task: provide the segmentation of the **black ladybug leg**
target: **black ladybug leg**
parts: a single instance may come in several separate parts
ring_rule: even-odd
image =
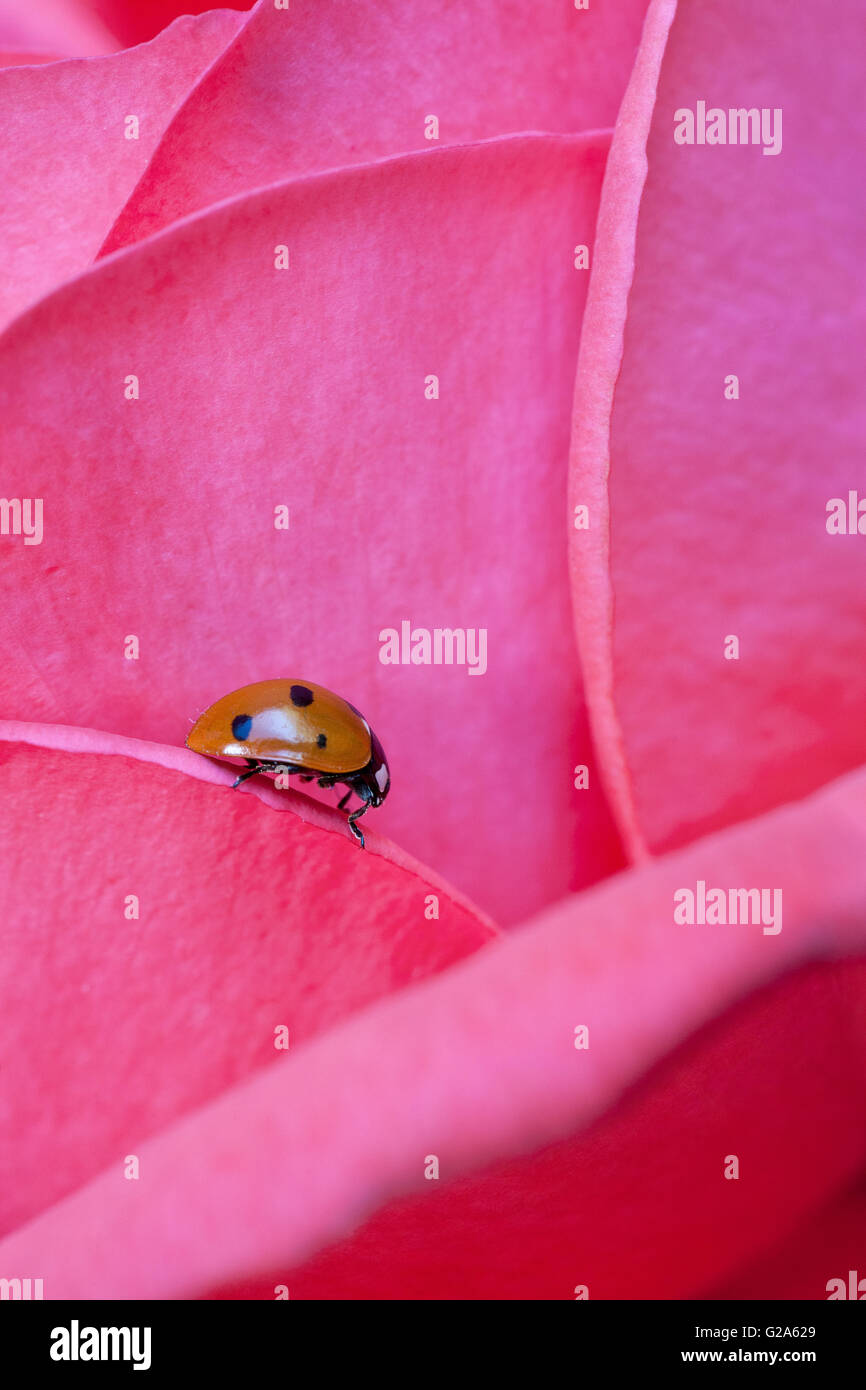
[[[349,830],[359,843],[359,847],[363,849],[365,846],[365,842],[363,832],[357,827],[356,822],[360,817],[364,815],[368,808],[366,801],[362,806],[349,814],[348,819]]]
[[[343,810],[352,794],[352,790],[351,786],[337,804],[337,809]]]
[[[240,774],[232,785],[232,789],[236,789],[239,785],[257,773],[261,769],[261,764],[254,760],[246,759],[248,766],[248,770]]]

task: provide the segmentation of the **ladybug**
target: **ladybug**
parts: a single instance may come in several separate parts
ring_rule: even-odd
[[[235,788],[258,772],[280,771],[328,788],[340,782],[349,789],[337,805],[342,810],[354,791],[362,804],[348,815],[349,829],[363,849],[365,837],[355,823],[369,808],[381,805],[389,791],[390,776],[382,745],[359,710],[324,687],[305,680],[279,679],[250,684],[223,697],[200,714],[185,742],[195,752],[216,757],[244,758],[249,766],[232,784]]]

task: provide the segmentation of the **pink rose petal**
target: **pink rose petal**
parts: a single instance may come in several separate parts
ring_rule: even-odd
[[[827,1299],[832,1290],[828,1290],[829,1281],[841,1278],[846,1286],[846,1296],[850,1290],[849,1271],[857,1270],[857,1284],[865,1276],[863,1252],[866,1247],[866,1192],[861,1185],[853,1191],[845,1193],[829,1205],[818,1210],[794,1235],[761,1256],[727,1282],[706,1291],[705,1297],[715,1299]],[[860,1291],[858,1301],[864,1298]]]
[[[638,109],[626,108],[612,151],[577,401],[592,417],[577,426],[575,497],[583,488],[597,505],[597,533],[575,533],[577,576],[591,574],[594,586],[576,595],[588,696],[616,812],[634,856],[645,841],[657,851],[801,795],[866,757],[861,536],[828,536],[826,502],[858,488],[865,423],[860,364],[866,348],[862,259],[863,187],[850,173],[862,113],[860,68],[861,6],[847,1],[836,7],[831,28],[818,7],[806,6],[794,26],[785,6],[756,7],[747,0],[710,0],[680,7],[665,54],[647,148],[649,175],[643,192],[622,359],[611,416],[611,390],[617,366],[642,170],[641,151],[654,82],[646,80]],[[697,103],[783,110],[783,149],[773,157],[755,146],[675,145],[674,112]],[[606,476],[609,458],[610,569],[605,563]],[[727,375],[738,375],[740,399],[724,399]],[[655,8],[656,57],[668,4]],[[728,636],[739,638],[740,660],[724,659]]]
[[[519,0],[478,0],[470,6],[450,7],[447,14],[423,0],[381,0],[365,5],[293,3],[289,10],[275,10],[273,0],[261,0],[227,52],[200,81],[174,120],[105,245],[107,252],[154,232],[178,218],[226,198],[293,175],[524,131],[577,132],[612,126],[637,44],[647,0],[622,0],[579,13],[569,2],[532,8]],[[424,134],[431,114],[440,122],[435,144]]]
[[[507,1209],[532,1207],[532,1233],[555,1249],[564,1212],[579,1207],[585,1185],[593,1212],[584,1249],[572,1238],[556,1257],[569,1280],[604,1290],[643,1289],[676,1296],[741,1264],[760,1241],[769,1246],[852,1178],[866,1155],[862,1126],[864,965],[810,971],[736,1013],[682,1058],[670,1057],[647,1083],[628,1093],[647,1068],[743,996],[806,962],[864,950],[866,772],[859,771],[808,800],[627,873],[548,912],[535,925],[337,1026],[146,1143],[118,1137],[118,1159],[99,1178],[0,1244],[3,1268],[40,1270],[48,1297],[185,1297],[258,1272],[291,1269],[398,1197],[432,1200],[430,1229],[443,1231],[452,1182],[574,1136],[618,1105],[611,1137],[565,1177],[536,1157],[534,1185],[499,1181],[488,1199]],[[672,921],[673,892],[701,878],[719,885],[780,884],[785,897],[782,931],[772,936],[753,926],[680,926]],[[122,1150],[140,1155],[141,1180],[123,1180]],[[722,1166],[731,1151],[742,1159],[742,1179],[726,1185]],[[594,1175],[610,1173],[605,1202],[592,1202]],[[423,1179],[431,1153],[439,1157],[441,1188]],[[589,1026],[590,1049],[574,1049],[577,1024]],[[488,1268],[478,1278],[486,1290],[497,1276]],[[852,989],[844,1011],[839,987]],[[621,1206],[608,1200],[619,1183]]]
[[[277,793],[269,784],[229,794],[229,769],[191,753],[83,730],[2,725],[0,729],[0,794],[5,867],[0,888],[4,1045],[16,1064],[4,1069],[0,1105],[3,1132],[15,1141],[2,1149],[0,1228],[7,1230],[73,1189],[167,1123],[286,1054],[275,1048],[274,1028],[287,1026],[292,1049],[379,997],[452,963],[495,937],[494,928],[438,880],[432,880],[370,828],[364,853],[348,837],[344,817],[296,793]],[[138,918],[127,919],[129,894],[138,898]],[[428,916],[429,894],[437,898],[438,918]]]
[[[659,70],[677,0],[654,0],[649,9],[636,64],[620,112],[605,175],[597,229],[597,246],[584,317],[574,399],[569,494],[571,516],[570,559],[575,615],[586,692],[599,759],[612,808],[632,858],[640,863],[648,855],[634,809],[633,794],[614,696],[612,651],[614,603],[610,568],[609,421],[623,350],[623,329],[634,268],[634,237],[646,172],[645,146],[655,98]]]
[[[825,1297],[826,1278],[858,1256],[854,1231],[844,1243],[814,1215],[834,1193],[830,1210],[848,1210],[851,1200],[836,1195],[861,1173],[865,1150],[862,1129],[866,961],[803,970],[739,1005],[687,1040],[584,1132],[530,1155],[499,1159],[472,1176],[414,1185],[415,1195],[392,1200],[349,1235],[298,1266],[274,1265],[268,1272],[205,1290],[205,1297],[274,1299],[276,1284],[288,1284],[293,1299],[574,1299],[577,1284],[587,1284],[590,1299]],[[739,1180],[724,1179],[726,1157],[733,1151],[741,1161]],[[794,1268],[784,1269],[779,1249],[799,1252]]]
[[[196,15],[215,7],[207,0],[88,0],[89,7],[97,14],[111,31],[128,47],[151,39],[179,16]],[[249,4],[238,3],[231,8],[238,11],[249,10]],[[292,0],[293,9],[300,0]]]
[[[119,46],[116,38],[94,13],[90,5],[72,0],[15,0],[0,0],[0,49],[25,55],[29,52],[51,52],[63,57],[99,55],[113,52]],[[4,135],[8,140],[9,132],[4,119]],[[11,191],[4,184],[4,200]]]
[[[42,67],[15,68],[0,72],[0,126],[5,134],[0,149],[0,239],[5,268],[0,283],[0,325],[66,278],[84,269],[95,255],[110,225],[146,166],[165,127],[189,87],[229,42],[241,19],[232,11],[217,11],[200,19],[181,19],[152,44],[104,58],[64,62]],[[127,116],[138,117],[138,139],[125,138]]]
[[[4,50],[0,47],[0,68],[9,68],[23,66],[36,66],[54,62],[59,60],[59,54],[33,53],[23,51]]]

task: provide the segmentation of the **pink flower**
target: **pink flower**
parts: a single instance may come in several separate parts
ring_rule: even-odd
[[[493,0],[443,14],[423,3],[277,8],[262,4],[178,20],[148,44],[112,54],[105,30],[69,47],[96,55],[0,71],[4,141],[0,366],[4,584],[0,775],[5,870],[0,883],[5,1030],[0,1275],[43,1277],[46,1297],[291,1297],[554,1298],[826,1297],[826,1283],[863,1257],[865,752],[859,536],[828,533],[826,503],[858,488],[861,194],[844,171],[856,101],[858,7],[842,0],[832,24],[737,0],[534,10]],[[387,749],[394,785],[359,854],[331,805],[257,781],[229,795],[232,773],[182,747],[195,715],[235,686],[282,674],[321,680],[364,710]],[[697,103],[783,112],[782,149],[677,144],[674,113]],[[487,666],[382,664],[380,636],[402,626],[486,631]],[[679,920],[674,905],[701,889],[780,891],[781,916],[727,925]],[[136,39],[106,3],[99,15],[123,40]],[[14,520],[40,499],[40,535]]]

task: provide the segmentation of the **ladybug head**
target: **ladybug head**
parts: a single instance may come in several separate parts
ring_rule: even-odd
[[[371,758],[360,775],[366,790],[366,798],[371,807],[376,807],[382,804],[390,788],[390,775],[383,748],[376,735],[371,731]]]

